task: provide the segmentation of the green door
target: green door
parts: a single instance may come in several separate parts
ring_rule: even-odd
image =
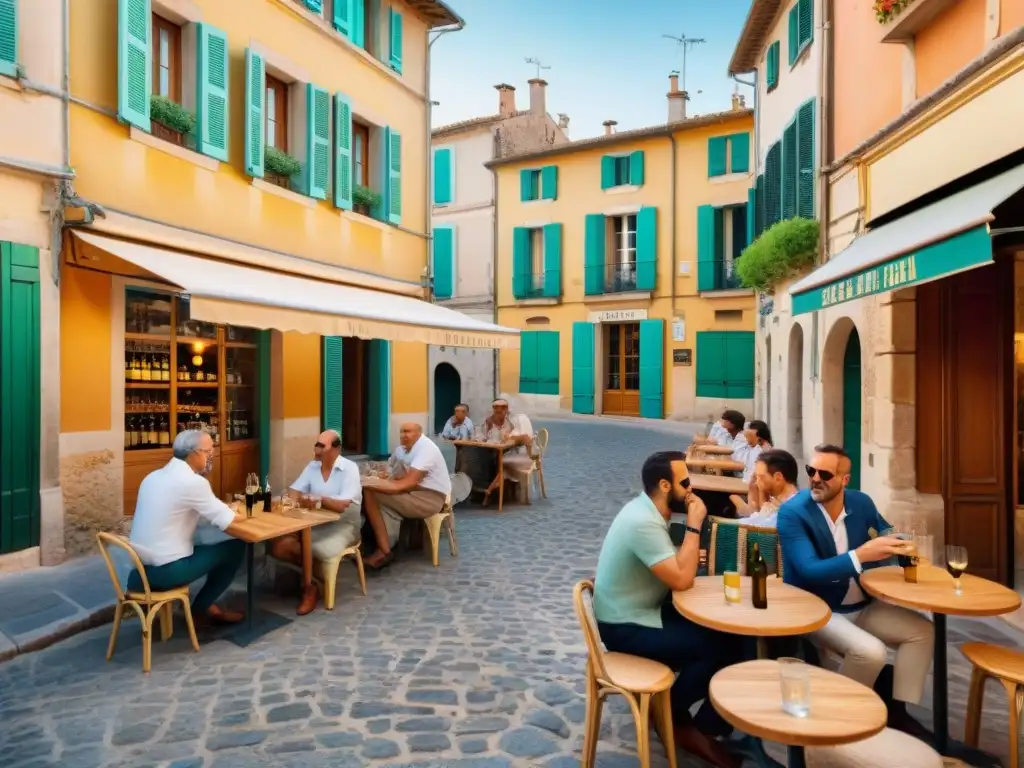
[[[434,434],[440,434],[446,422],[454,413],[454,409],[461,401],[461,379],[457,370],[450,363],[442,362],[435,368],[434,375]]]
[[[860,489],[861,447],[862,441],[861,424],[862,383],[861,374],[861,352],[858,333],[855,328],[850,334],[845,351],[843,367],[843,446],[851,460],[850,482],[849,488]]]

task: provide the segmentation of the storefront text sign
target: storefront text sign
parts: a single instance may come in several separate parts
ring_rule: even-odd
[[[645,309],[629,309],[627,310],[614,310],[595,312],[590,312],[588,318],[590,323],[612,323],[633,322],[648,319],[648,311]]]

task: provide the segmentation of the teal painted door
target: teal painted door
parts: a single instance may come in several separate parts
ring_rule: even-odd
[[[435,368],[434,375],[434,433],[439,434],[443,429],[446,422],[454,413],[454,409],[461,401],[461,379],[457,370],[448,363],[441,363]]]
[[[641,417],[660,419],[664,417],[664,320],[644,320],[640,322],[639,355],[639,373],[640,413]]]
[[[369,377],[367,399],[367,452],[370,456],[381,457],[389,455],[389,429],[391,398],[390,342],[375,339],[368,342],[368,371]]]
[[[850,334],[845,351],[843,367],[843,446],[851,460],[851,466],[849,488],[860,489],[861,468],[862,422],[861,416],[862,390],[861,367],[861,352],[858,333],[854,329]]]

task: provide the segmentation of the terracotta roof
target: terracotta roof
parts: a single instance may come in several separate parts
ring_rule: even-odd
[[[465,22],[455,11],[442,0],[403,0],[407,5],[428,21],[429,29],[455,25],[464,26]]]
[[[728,68],[728,74],[733,75],[754,71],[780,8],[782,0],[753,0],[741,33]]]
[[[680,131],[689,130],[731,121],[753,115],[753,109],[746,108],[739,110],[733,110],[697,116],[683,120],[645,128],[618,132],[570,142],[542,150],[514,155],[490,161],[484,165],[491,167],[517,163],[529,160],[567,154],[595,147],[608,146],[630,142],[640,139],[663,136],[669,136]]]
[[[465,120],[446,125],[433,129],[431,133],[432,138],[438,138],[460,132],[485,127],[511,117],[516,117],[528,114],[528,110],[521,110],[507,116],[502,116],[497,114]]]

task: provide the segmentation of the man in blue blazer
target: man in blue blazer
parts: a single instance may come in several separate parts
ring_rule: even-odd
[[[811,635],[812,641],[843,657],[841,673],[871,688],[887,661],[887,648],[895,650],[893,698],[889,714],[889,726],[924,738],[929,733],[906,712],[905,703],[918,703],[922,696],[926,677],[932,665],[934,628],[932,622],[917,612],[870,598],[860,587],[860,576],[865,568],[878,567],[900,552],[904,542],[893,536],[880,535],[890,527],[867,494],[846,487],[850,479],[851,460],[840,446],[818,445],[806,469],[811,488],[798,493],[780,507],[777,524],[783,558],[785,581],[821,597],[834,613],[826,626]]]

